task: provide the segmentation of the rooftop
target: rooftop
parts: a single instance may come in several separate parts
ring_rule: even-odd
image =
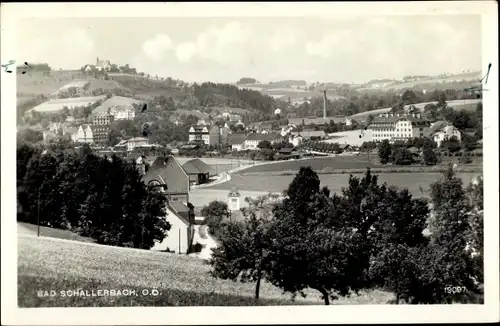
[[[228,143],[233,145],[237,145],[241,144],[245,141],[246,137],[246,135],[245,134],[241,134],[235,133],[236,134],[229,135],[228,138]]]
[[[269,141],[273,140],[278,137],[279,134],[273,133],[264,134],[252,133],[247,136],[246,140],[255,141],[265,141],[265,140]]]
[[[134,103],[135,104],[139,104],[143,102],[142,101],[131,98],[119,96],[113,96],[107,100],[102,103],[99,107],[95,108],[92,112],[93,114],[98,113],[107,113],[109,108],[110,109],[113,107],[123,107],[123,106],[127,107],[132,107]]]
[[[187,174],[213,174],[214,171],[204,162],[201,159],[197,158],[186,162],[182,167]]]

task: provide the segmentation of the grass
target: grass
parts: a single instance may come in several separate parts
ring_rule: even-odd
[[[263,172],[282,171],[290,170],[297,171],[299,170],[301,166],[310,166],[316,171],[317,171],[329,168],[342,169],[365,169],[368,167],[379,167],[381,166],[375,162],[379,160],[375,157],[371,157],[371,160],[368,159],[368,155],[360,155],[354,156],[340,156],[332,157],[314,158],[291,161],[285,161],[278,163],[258,165],[251,167],[240,172],[241,173]]]
[[[280,192],[288,188],[295,175],[295,172],[288,175],[271,175],[262,173],[259,175],[254,174],[250,175],[233,174],[230,181],[212,186],[208,189],[230,190],[234,187],[251,191],[263,191]],[[433,172],[426,173],[376,173],[379,178],[379,183],[385,183],[403,188],[407,188],[414,197],[424,197],[429,196],[427,192],[422,193],[421,190],[428,191],[431,184],[441,177],[441,173]],[[326,186],[330,189],[331,193],[340,193],[342,188],[348,185],[349,173],[342,174],[319,174],[319,178],[321,182],[321,186]],[[473,178],[481,173],[456,173],[462,180],[464,184],[468,184]],[[364,174],[353,174],[354,175],[361,178]]]
[[[210,267],[199,259],[186,256],[141,250],[120,248],[47,238],[38,238],[27,235],[18,235],[18,303],[20,307],[98,307],[121,306],[224,306],[322,304],[319,294],[315,291],[307,291],[307,298],[298,297],[293,301],[289,295],[285,295],[278,289],[267,283],[263,283],[261,289],[261,300],[257,301],[253,299],[254,284],[235,282],[217,279],[209,275]],[[392,294],[380,291],[371,291],[338,300],[334,304],[385,304],[394,298]],[[136,295],[128,296],[110,296],[70,297],[61,295],[61,291],[74,290],[78,289],[90,291],[105,290],[121,290],[126,289],[135,290]],[[58,295],[51,297],[39,297],[36,291],[52,291]],[[159,290],[157,296],[141,294],[143,290],[148,290],[150,294],[153,289]]]
[[[91,238],[83,237],[74,233],[70,231],[41,226],[40,229],[40,237],[47,237],[61,239],[76,241],[81,242],[92,243],[96,242]],[[37,235],[37,226],[32,224],[24,223],[18,223],[18,233],[22,234],[26,234]]]

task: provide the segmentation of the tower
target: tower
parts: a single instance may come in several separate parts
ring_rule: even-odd
[[[327,102],[326,89],[326,85],[325,87],[323,97],[323,119],[326,119],[327,118],[326,111]]]
[[[236,211],[240,209],[240,199],[241,195],[240,194],[236,189],[234,186],[230,192],[229,191],[228,198],[229,203],[228,206],[230,211]]]

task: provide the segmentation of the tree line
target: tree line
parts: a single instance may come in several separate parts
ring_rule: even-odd
[[[83,236],[89,237],[101,244],[149,249],[153,246],[155,241],[162,241],[171,225],[165,220],[166,212],[165,208],[166,202],[165,196],[156,190],[147,188],[141,180],[141,176],[135,167],[117,156],[101,157],[93,154],[88,145],[83,145],[78,151],[57,143],[47,148],[20,143],[17,148],[17,175],[18,221],[50,227],[70,230]]]
[[[413,198],[409,191],[377,182],[379,178],[368,170],[362,178],[351,176],[340,194],[331,195],[328,187],[321,187],[318,175],[309,167],[302,167],[284,193],[286,197],[280,202],[257,203],[241,210],[246,217],[243,222],[226,221],[217,229],[219,243],[210,262],[213,277],[256,283],[255,298],[259,299],[260,283],[266,281],[289,293],[305,295],[304,290],[308,288],[317,290],[327,306],[332,300],[364,290],[379,289],[395,293],[395,303],[426,304],[461,302],[481,302],[483,277],[483,190],[482,179],[476,184],[464,186],[451,167],[430,188],[430,202],[424,198]],[[453,286],[460,286],[464,291],[451,291]],[[429,224],[430,234],[424,232]]]

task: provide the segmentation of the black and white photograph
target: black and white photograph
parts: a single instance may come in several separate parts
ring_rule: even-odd
[[[499,321],[498,176],[498,3],[490,1],[461,2],[333,3],[128,3],[2,4],[2,307],[2,324],[115,323],[206,323],[342,322],[337,312],[365,323],[433,320],[420,309],[432,309],[440,321]],[[160,310],[167,307],[216,308],[208,318],[204,310]]]

